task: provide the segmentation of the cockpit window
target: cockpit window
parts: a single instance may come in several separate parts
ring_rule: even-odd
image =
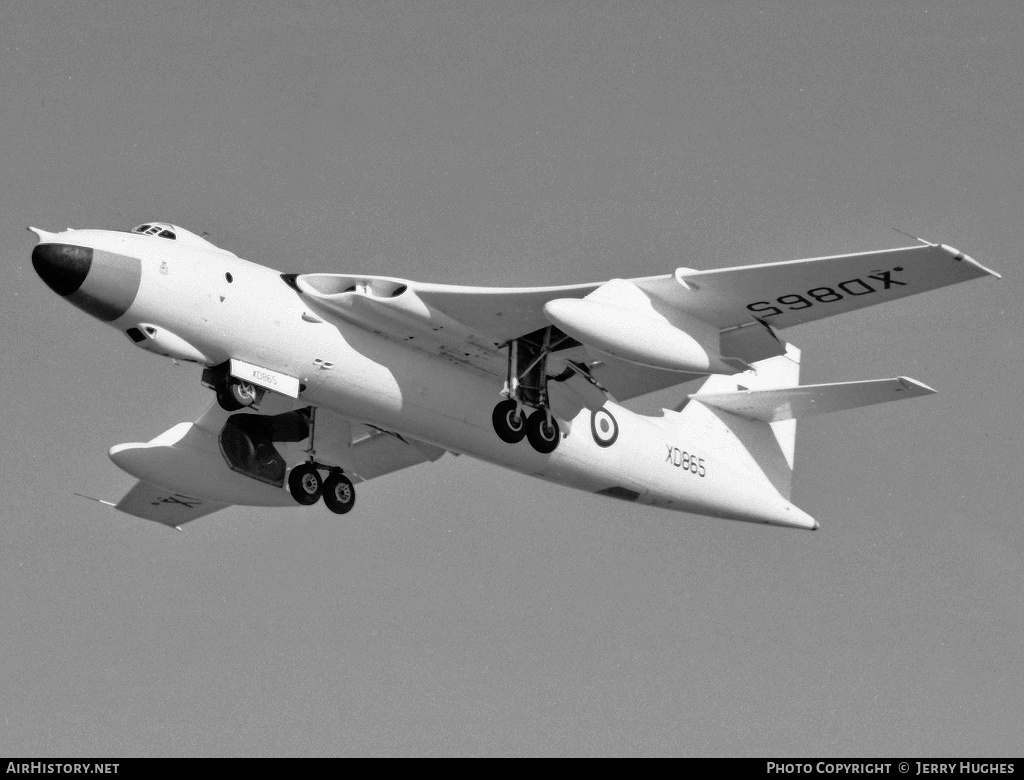
[[[176,234],[170,229],[172,226],[164,224],[155,224],[145,223],[134,228],[131,232],[146,235],[153,235],[172,240],[176,240]]]

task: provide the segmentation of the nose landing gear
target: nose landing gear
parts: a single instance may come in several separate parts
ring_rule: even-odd
[[[229,372],[230,363],[226,362],[216,366],[204,369],[202,376],[202,384],[214,390],[218,403],[225,411],[232,412],[251,407],[257,409],[267,391],[265,389],[231,376]]]
[[[260,389],[252,384],[234,379],[217,388],[216,393],[218,404],[226,411],[236,411],[240,409],[255,406],[261,394]]]

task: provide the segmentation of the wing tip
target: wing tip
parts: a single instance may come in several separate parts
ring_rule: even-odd
[[[905,376],[901,376],[896,379],[902,386],[903,390],[911,391],[919,395],[928,395],[935,394],[939,391],[917,380]]]
[[[1003,279],[1001,274],[987,267],[961,251],[949,245],[941,244],[941,248],[951,255],[956,261],[963,262],[974,267],[984,275],[989,275],[999,279]]]

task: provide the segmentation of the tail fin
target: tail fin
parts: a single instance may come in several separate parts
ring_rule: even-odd
[[[718,450],[734,469],[747,475],[753,482],[767,482],[786,499],[790,499],[795,448],[796,419],[765,420],[752,418],[710,402],[728,396],[747,396],[749,391],[798,387],[799,383],[800,363],[800,350],[787,343],[785,354],[754,363],[750,371],[730,376],[714,375],[708,378],[697,391],[691,394],[681,412],[683,424],[688,428],[692,427],[719,442],[729,442]]]

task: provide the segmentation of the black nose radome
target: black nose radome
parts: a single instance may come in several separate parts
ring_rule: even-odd
[[[36,245],[32,252],[32,264],[37,273],[53,291],[62,296],[67,296],[77,291],[83,283],[92,265],[93,252],[91,248],[60,244],[45,243]]]

